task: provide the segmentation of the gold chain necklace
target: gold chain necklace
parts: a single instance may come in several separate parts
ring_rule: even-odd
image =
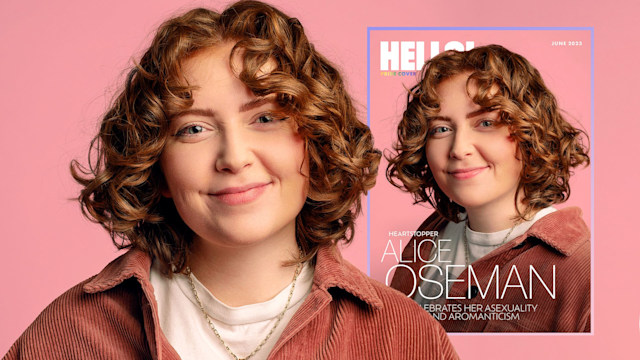
[[[186,269],[187,275],[195,298],[210,328],[224,347],[234,360],[246,360],[252,357],[259,351],[272,335],[284,316],[285,312],[288,310],[294,291],[297,279],[302,269],[302,265],[300,262],[296,268],[291,284],[291,288],[284,309],[277,315],[275,323],[269,332],[265,337],[250,354],[243,358],[239,358],[230,348],[223,339],[215,327],[211,320],[211,316],[207,313],[198,295],[193,278],[194,277],[189,266]]]
[[[468,229],[469,229],[468,222],[469,224],[468,217],[465,221],[465,228],[463,231],[463,241],[465,249],[465,263],[467,267],[470,265],[470,251],[468,242],[466,234]],[[501,246],[506,243],[507,240],[515,228],[520,222],[521,221],[516,221],[512,227],[508,232],[502,241],[502,242],[497,245],[494,246],[498,247]]]

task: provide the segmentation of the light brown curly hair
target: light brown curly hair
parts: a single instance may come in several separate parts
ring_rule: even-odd
[[[171,199],[162,197],[161,190],[165,185],[159,162],[169,131],[172,116],[190,107],[193,102],[191,95],[193,88],[186,85],[181,66],[184,60],[199,50],[229,41],[236,42],[230,55],[239,54],[243,61],[238,76],[258,97],[274,94],[282,111],[296,119],[298,133],[304,139],[309,165],[309,196],[296,220],[297,241],[304,254],[303,260],[312,259],[321,245],[352,241],[355,217],[361,210],[361,196],[374,185],[381,153],[374,148],[370,129],[359,121],[340,74],[330,62],[317,52],[307,38],[299,21],[264,3],[253,1],[239,1],[220,14],[206,9],[195,9],[167,21],[161,25],[149,48],[128,75],[123,89],[103,118],[99,134],[92,140],[88,166],[82,166],[76,160],[71,163],[72,176],[84,187],[78,198],[85,216],[107,228],[117,248],[140,248],[161,262],[165,274],[183,271],[187,264],[193,233],[181,219]],[[260,71],[267,62],[276,64],[275,69],[266,75]]]
[[[539,72],[525,58],[498,45],[489,45],[475,48],[466,52],[448,51],[440,54],[427,62],[423,68],[420,82],[410,89],[407,99],[407,106],[397,130],[398,140],[394,144],[394,153],[388,156],[387,179],[395,186],[412,194],[416,203],[427,202],[448,220],[458,222],[460,213],[465,211],[463,207],[451,201],[438,186],[426,158],[426,149],[428,138],[429,119],[437,115],[439,111],[438,95],[436,91],[438,84],[458,74],[470,72],[466,87],[477,87],[477,92],[471,100],[484,109],[499,112],[499,122],[508,126],[511,138],[517,143],[518,153],[523,166],[514,202],[519,219],[526,219],[535,211],[548,206],[566,201],[570,194],[569,178],[574,167],[589,164],[588,148],[588,138],[585,132],[572,126],[563,118],[554,96],[546,86]],[[517,204],[520,191],[524,196],[522,200],[523,210]],[[585,138],[587,145],[582,145]]]

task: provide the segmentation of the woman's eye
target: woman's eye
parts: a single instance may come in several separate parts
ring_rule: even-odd
[[[284,124],[288,118],[289,117],[283,116],[277,116],[271,113],[265,113],[267,114],[262,114],[256,117],[253,123],[259,125],[265,126],[269,128],[278,124]]]
[[[196,135],[203,132],[206,129],[202,126],[198,125],[189,125],[179,130],[175,135],[178,136],[189,136]]]
[[[479,123],[480,127],[490,127],[494,126],[494,121],[492,120],[484,120]]]
[[[430,132],[431,135],[439,135],[444,134],[450,131],[451,131],[451,129],[445,126],[438,126],[431,129]]]
[[[274,117],[271,115],[261,115],[256,119],[256,123],[264,124],[265,123],[270,123],[275,121]]]

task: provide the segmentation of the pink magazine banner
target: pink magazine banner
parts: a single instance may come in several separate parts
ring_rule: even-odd
[[[640,12],[637,3],[541,0],[534,3],[508,0],[447,2],[418,0],[322,1],[269,0],[289,15],[299,18],[316,49],[336,64],[342,74],[364,122],[367,114],[368,45],[372,27],[509,27],[516,26],[593,28],[593,41],[586,35],[589,46],[548,48],[543,42],[539,53],[529,41],[539,41],[535,30],[514,32],[511,49],[524,55],[538,68],[571,119],[580,122],[591,135],[593,179],[589,176],[590,168],[572,178],[572,204],[581,206],[593,236],[593,335],[455,335],[450,338],[462,359],[566,359],[637,358],[640,353],[640,289],[636,268],[640,247],[635,230],[640,172],[636,157],[640,121],[637,112],[639,75],[638,69],[637,17]],[[83,218],[75,198],[80,188],[69,175],[69,163],[73,158],[85,162],[89,142],[98,129],[98,121],[122,83],[127,70],[149,44],[154,30],[167,18],[198,6],[221,10],[231,1],[199,0],[81,1],[8,0],[0,2],[0,104],[2,116],[0,123],[0,228],[2,233],[0,315],[0,357],[46,306],[69,287],[95,274],[119,254],[102,228]],[[380,112],[380,119],[386,121],[386,138],[376,138],[377,148],[388,148],[404,99],[401,82],[411,83],[414,77],[404,76],[400,78],[380,77],[376,80],[390,88],[378,107],[372,102],[371,113]],[[380,257],[367,249],[367,236],[388,237],[372,227],[368,234],[366,209],[357,222],[355,240],[343,250],[344,257],[366,272],[369,252],[371,274]],[[395,189],[391,198],[413,215],[395,224],[412,231],[430,210],[411,205],[411,199]],[[576,59],[588,72],[583,74],[569,66],[563,70],[587,82],[581,85],[571,83],[554,67],[555,55],[576,51]],[[388,41],[424,41],[429,52],[431,38],[418,36],[422,29],[409,38],[399,37]],[[452,38],[441,38],[441,47],[451,41],[467,41],[464,30],[455,30]],[[591,46],[593,50],[593,96],[590,95],[589,71]],[[487,37],[500,31],[470,30],[468,34]],[[586,99],[587,107],[571,104],[572,98]],[[370,195],[374,214],[376,195],[375,190]],[[589,119],[593,97],[593,129]],[[482,45],[484,38],[468,38]],[[378,186],[385,186],[386,180],[381,177]],[[590,188],[595,195],[591,205]],[[564,35],[574,30],[561,30]]]

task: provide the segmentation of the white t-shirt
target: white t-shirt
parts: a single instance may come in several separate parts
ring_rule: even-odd
[[[446,226],[443,232],[438,236],[440,248],[436,261],[430,263],[439,268],[431,267],[422,275],[431,281],[422,281],[419,290],[414,295],[414,300],[423,306],[429,304],[443,304],[446,300],[444,290],[446,286],[446,278],[455,279],[463,272],[466,267],[465,245],[463,239],[466,234],[469,253],[469,265],[506,243],[525,233],[536,221],[557,210],[550,206],[537,212],[531,220],[525,221],[515,226],[507,238],[505,238],[511,229],[507,229],[491,233],[476,232],[467,227],[465,220],[457,223],[450,221]],[[449,291],[454,282],[450,281],[448,285]],[[436,285],[433,281],[438,282],[441,286]],[[434,247],[431,251],[438,251]],[[467,217],[463,213],[462,218]],[[429,259],[435,258],[430,255]]]
[[[188,277],[177,273],[170,279],[162,275],[158,264],[154,261],[150,278],[158,305],[160,326],[168,341],[183,359],[232,359],[210,327],[195,298]],[[227,306],[212,295],[194,276],[197,293],[219,334],[232,351],[240,358],[249,355],[267,335],[275,323],[277,317],[284,308],[292,285],[290,284],[273,298],[265,302],[236,307]],[[251,359],[266,359],[286,326],[311,290],[314,270],[312,265],[305,263],[297,279],[295,289],[287,311],[269,339]]]

